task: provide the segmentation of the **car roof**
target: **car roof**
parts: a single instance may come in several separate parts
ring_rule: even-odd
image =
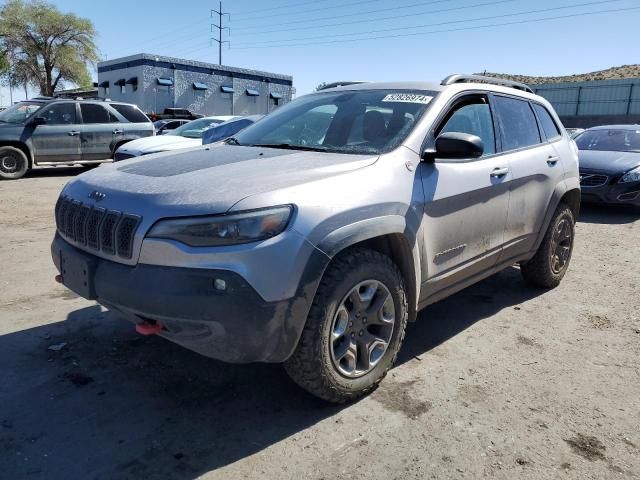
[[[622,124],[618,125],[604,125],[592,127],[587,130],[606,130],[610,129],[627,130],[640,130],[640,125],[636,124]]]
[[[356,83],[322,90],[317,93],[322,93],[340,91],[363,90],[387,89],[410,90],[417,90],[442,91],[447,88],[433,82],[409,81],[405,82],[378,82]]]

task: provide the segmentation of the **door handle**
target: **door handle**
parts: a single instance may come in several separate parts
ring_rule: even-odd
[[[80,132],[78,131],[69,131],[68,134],[70,136],[75,136],[80,134]]]
[[[113,134],[121,134],[123,133],[123,129],[114,129],[113,132]]]
[[[559,160],[559,158],[558,156],[550,155],[547,159],[547,164],[550,166],[556,165]]]
[[[509,168],[505,167],[498,167],[493,170],[492,170],[490,174],[491,178],[499,178],[503,177],[508,174],[509,170]]]

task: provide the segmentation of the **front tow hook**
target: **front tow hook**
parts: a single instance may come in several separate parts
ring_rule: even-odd
[[[159,322],[151,323],[147,322],[137,323],[135,328],[137,333],[146,336],[157,334],[164,328]]]

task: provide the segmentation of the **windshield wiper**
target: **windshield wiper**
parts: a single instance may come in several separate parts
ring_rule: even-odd
[[[326,152],[328,148],[320,146],[310,146],[300,145],[285,143],[280,143],[278,144],[252,144],[246,146],[259,147],[271,148],[284,149],[294,150],[309,151],[313,151]]]

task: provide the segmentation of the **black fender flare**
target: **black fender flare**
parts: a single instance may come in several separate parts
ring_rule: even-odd
[[[402,241],[390,244],[393,259],[403,273],[410,301],[410,321],[415,320],[420,291],[422,272],[421,265],[420,244],[417,231],[410,228],[405,217],[401,215],[393,214],[365,219],[346,225],[331,232],[318,242],[317,248],[331,258],[347,248],[364,242],[391,236]]]

